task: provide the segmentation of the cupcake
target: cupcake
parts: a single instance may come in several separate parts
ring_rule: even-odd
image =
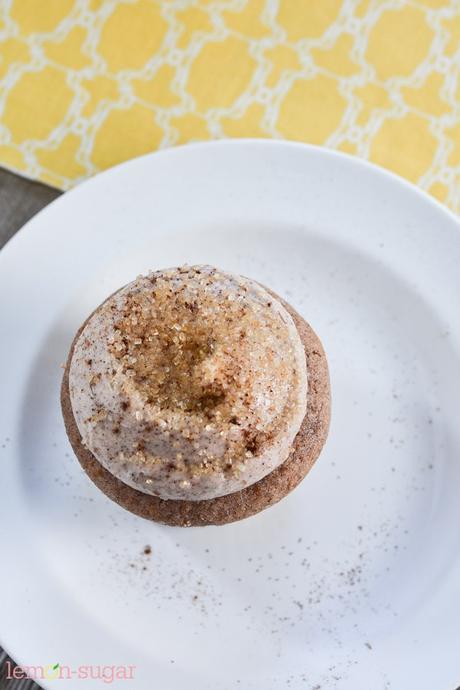
[[[77,458],[90,478],[106,495],[131,512],[154,521],[179,526],[218,525],[246,518],[279,501],[302,480],[318,457],[327,436],[330,411],[329,377],[326,358],[320,341],[309,325],[281,298],[255,281],[208,266],[186,266],[153,272],[140,277],[112,295],[92,313],[77,332],[68,356],[61,391],[62,410],[67,433]]]

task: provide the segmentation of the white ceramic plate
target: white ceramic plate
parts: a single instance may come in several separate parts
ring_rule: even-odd
[[[460,683],[460,423],[460,236],[457,218],[415,188],[380,169],[339,154],[303,145],[260,141],[237,141],[188,146],[144,157],[108,171],[67,194],[37,215],[0,254],[1,335],[0,498],[0,641],[24,665],[60,664],[75,671],[62,687],[85,687],[75,674],[80,665],[135,666],[135,681],[118,681],[119,687],[166,690],[277,690],[281,688],[360,690],[454,690]],[[288,299],[316,329],[329,356],[333,396],[333,417],[329,440],[316,466],[301,486],[279,504],[241,523],[215,528],[173,529],[141,520],[111,502],[90,483],[73,456],[63,428],[59,404],[60,368],[77,327],[91,310],[114,290],[144,271],[184,263],[208,262],[258,279]],[[101,681],[86,681],[88,687],[105,687]]]

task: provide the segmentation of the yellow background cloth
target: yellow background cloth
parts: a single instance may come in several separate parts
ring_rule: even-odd
[[[261,137],[293,139],[327,146],[361,156],[391,169],[423,187],[455,210],[460,210],[460,1],[456,0],[6,0],[0,4],[0,165],[65,190],[102,169],[140,154],[180,143],[226,137]]]

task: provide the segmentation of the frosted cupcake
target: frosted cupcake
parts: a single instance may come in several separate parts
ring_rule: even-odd
[[[189,266],[154,272],[138,278],[111,296],[91,314],[75,336],[68,358],[60,396],[68,437],[83,468],[102,491],[125,508],[141,516],[164,523],[183,526],[221,524],[245,518],[280,500],[302,480],[317,458],[326,439],[330,408],[328,370],[323,348],[309,325],[284,301],[254,281],[207,266]]]

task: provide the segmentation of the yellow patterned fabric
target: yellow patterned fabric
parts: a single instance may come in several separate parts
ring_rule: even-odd
[[[261,137],[293,139],[328,146],[369,159],[407,177],[458,211],[460,201],[460,0],[4,0],[0,5],[0,165],[65,190],[97,172],[139,154],[185,142],[226,137]]]

